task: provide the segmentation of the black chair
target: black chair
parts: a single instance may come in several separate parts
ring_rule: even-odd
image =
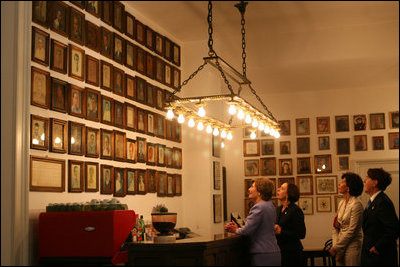
[[[336,266],[336,262],[335,257],[331,256],[331,253],[330,255],[329,251],[332,247],[332,239],[330,239],[326,241],[324,245],[323,251],[326,252],[326,256],[323,256],[323,262],[324,266]],[[328,265],[326,265],[326,260],[328,261]]]
[[[322,258],[323,264],[323,266],[336,266],[335,258],[330,255],[329,251],[332,246],[332,239],[328,239],[330,240],[326,241],[323,248],[315,249],[307,249],[303,250],[303,259],[304,265],[308,266],[308,260],[309,258],[310,260],[310,264],[309,266],[315,266],[315,258]]]

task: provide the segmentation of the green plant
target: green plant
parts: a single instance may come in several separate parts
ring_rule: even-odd
[[[153,213],[163,213],[168,212],[168,208],[163,204],[157,204],[157,205],[153,207],[152,212]]]

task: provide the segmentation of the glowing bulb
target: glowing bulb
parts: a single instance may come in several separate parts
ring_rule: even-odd
[[[238,119],[242,120],[243,118],[244,120],[245,115],[244,111],[240,109],[239,110],[237,115]]]
[[[44,132],[41,136],[41,140],[44,141],[45,140],[45,136]]]
[[[275,138],[279,138],[280,137],[280,133],[277,131],[276,131],[274,136]]]
[[[264,128],[264,132],[265,134],[269,134],[270,130],[270,127],[267,125],[265,125]]]
[[[207,133],[211,134],[213,131],[211,125],[207,125],[206,130]]]
[[[198,116],[203,117],[206,115],[206,112],[204,108],[202,107],[201,106],[198,110]]]
[[[218,128],[214,128],[213,134],[214,136],[218,136],[219,134],[219,129]]]
[[[228,132],[227,137],[228,140],[232,140],[233,136],[232,138],[232,133],[230,132]]]
[[[256,138],[256,134],[253,130],[253,132],[251,132],[250,137],[251,139],[255,139]]]
[[[264,122],[260,122],[258,128],[260,131],[263,131],[265,127],[263,123]]]
[[[193,127],[195,126],[195,122],[193,118],[190,118],[188,122],[188,126],[192,128]]]
[[[75,141],[74,137],[71,137],[71,144],[74,144],[75,142]]]
[[[235,105],[233,104],[231,104],[229,108],[229,114],[233,115],[236,114],[237,111]]]
[[[270,133],[268,133],[272,136],[274,136],[275,132],[275,130],[274,129],[270,129]]]
[[[182,122],[183,124],[185,120],[183,114],[180,114],[178,117],[178,123],[182,124]]]
[[[259,124],[257,120],[257,119],[254,118],[252,123],[252,127],[255,128],[257,128]]]
[[[252,121],[251,116],[248,114],[247,114],[245,119],[245,123],[250,124]]]
[[[171,120],[174,116],[174,114],[172,110],[170,108],[167,112],[167,119]]]
[[[227,134],[225,130],[222,130],[221,135],[222,138],[226,138]]]
[[[201,131],[204,129],[204,124],[200,121],[197,126],[197,128],[200,132]]]
[[[221,144],[221,148],[224,148],[225,146],[224,142],[222,140]]]
[[[61,142],[61,139],[58,137],[55,138],[55,143],[58,144],[62,143]]]

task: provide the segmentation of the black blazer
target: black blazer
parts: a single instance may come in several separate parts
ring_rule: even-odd
[[[362,227],[364,235],[361,258],[361,264],[367,266],[374,266],[378,265],[385,266],[397,266],[397,246],[396,241],[399,235],[399,223],[393,203],[385,193],[381,191],[367,209],[364,210]],[[368,251],[374,246],[379,253],[379,255],[372,254]]]
[[[300,239],[305,238],[306,230],[304,219],[304,215],[301,209],[295,204],[291,202],[286,209],[282,212],[282,205],[277,208],[277,218],[276,222],[282,229],[280,234],[276,235],[277,241],[281,251],[302,251],[303,247]]]

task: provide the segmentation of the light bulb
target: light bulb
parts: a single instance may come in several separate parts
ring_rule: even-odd
[[[259,124],[257,120],[257,119],[254,118],[252,123],[252,127],[255,128],[257,128]]]
[[[219,134],[219,129],[218,128],[214,128],[213,134],[214,136],[218,136]]]
[[[265,125],[264,128],[264,132],[265,134],[269,134],[270,130],[270,127],[267,125]]]
[[[245,119],[245,123],[250,124],[252,121],[251,116],[248,114],[247,114]]]
[[[276,131],[274,136],[275,138],[279,138],[280,137],[280,133],[277,131]]]
[[[172,119],[174,116],[174,114],[172,110],[170,108],[167,112],[167,119],[172,120]]]
[[[201,131],[204,129],[204,124],[200,121],[197,126],[197,128],[200,132]]]
[[[260,122],[258,128],[260,131],[263,131],[265,127],[263,123],[264,122]]]
[[[251,132],[250,137],[251,139],[255,139],[256,138],[256,134],[253,130],[253,132]]]
[[[211,125],[207,125],[206,130],[206,132],[210,134],[210,132],[211,134],[213,130],[212,129]]]
[[[229,108],[229,114],[233,115],[236,114],[237,111],[235,105],[233,104],[231,104]]]
[[[275,130],[271,128],[270,131],[269,135],[270,133],[270,136],[274,136],[275,132]]]
[[[227,137],[228,140],[232,140],[233,136],[232,138],[232,133],[230,132],[228,132]]]
[[[180,124],[184,123],[185,119],[183,115],[184,114],[180,114],[178,117],[178,123],[180,123]]]
[[[244,111],[240,109],[239,110],[237,115],[238,119],[242,120],[243,118],[244,120],[245,115]]]
[[[204,108],[203,107],[199,107],[198,112],[198,116],[203,117],[206,115],[206,112]]]
[[[222,140],[221,144],[221,148],[224,148],[225,146],[224,142]]]
[[[222,138],[226,138],[227,134],[225,130],[222,130],[221,135]]]
[[[195,122],[193,118],[190,118],[188,122],[188,126],[192,128],[193,127],[195,126]]]

